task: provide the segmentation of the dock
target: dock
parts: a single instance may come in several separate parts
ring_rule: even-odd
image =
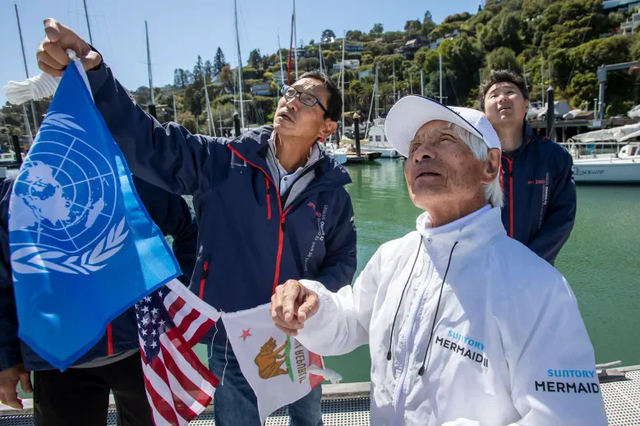
[[[362,382],[331,385],[322,385],[323,393],[322,408],[324,426],[370,426],[369,411],[369,382]],[[604,400],[609,426],[635,426],[640,425],[640,365],[626,367],[615,368],[624,374],[626,379],[601,383],[600,387]],[[16,410],[0,404],[0,426],[33,426],[33,403],[31,399],[24,399],[25,410]],[[284,408],[278,410],[267,419],[266,426],[289,426],[289,418]],[[210,426],[215,424],[213,418],[213,408],[211,404],[198,418],[190,422],[190,426]],[[115,402],[111,396],[107,426],[116,426]]]
[[[362,152],[359,156],[354,152],[346,152],[347,159],[347,163],[357,163],[370,162],[382,156],[381,152],[375,151],[370,152]]]

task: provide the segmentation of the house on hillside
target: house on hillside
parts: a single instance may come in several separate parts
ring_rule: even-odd
[[[346,59],[344,62],[344,67],[349,70],[355,70],[360,67],[360,61],[356,59]],[[337,73],[338,72],[342,69],[343,65],[342,61],[335,63],[335,65],[330,69],[331,74]]]
[[[624,35],[631,35],[635,33],[637,27],[640,26],[640,13],[634,13],[629,21],[622,23],[620,27],[621,33]]]
[[[371,68],[369,68],[367,69],[358,73],[358,78],[361,79],[373,75],[373,72]]]
[[[640,6],[640,0],[603,0],[602,3],[602,8],[605,13],[615,12],[620,11],[627,11],[636,6]]]
[[[270,85],[269,83],[259,82],[261,83],[256,83],[251,86],[251,91],[252,95],[257,96],[268,96],[271,94],[270,91]]]
[[[363,52],[364,48],[364,44],[363,43],[351,42],[345,42],[345,51],[349,53],[356,53]]]
[[[395,53],[402,54],[406,59],[413,60],[415,53],[422,47],[430,47],[430,43],[427,37],[420,34],[416,34],[408,37],[404,45],[400,48],[396,49]]]
[[[335,37],[333,36],[324,36],[326,37],[322,37],[321,40],[322,43],[331,43],[335,41]]]
[[[282,73],[279,71],[273,73],[273,80],[280,86],[282,85],[283,77],[284,77],[285,84],[287,79],[286,72],[286,70]]]

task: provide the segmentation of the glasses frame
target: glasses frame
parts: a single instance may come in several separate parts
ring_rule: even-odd
[[[297,96],[299,101],[304,105],[308,107],[313,107],[317,104],[322,110],[325,114],[329,114],[327,110],[324,106],[318,99],[317,97],[309,93],[303,92],[298,91],[295,87],[288,85],[283,85],[281,92],[282,96],[288,99],[292,99]],[[302,100],[301,95],[304,94],[310,96],[314,99],[314,103],[310,105]],[[297,94],[290,96],[286,93],[289,89],[293,89]]]

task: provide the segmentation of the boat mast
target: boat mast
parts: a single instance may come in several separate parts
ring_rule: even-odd
[[[204,83],[205,94],[206,108],[208,121],[208,125],[209,135],[213,135],[214,137],[216,136],[215,127],[215,123],[213,120],[212,114],[210,106],[210,102],[208,94],[206,74],[203,75]]]
[[[378,64],[376,61],[375,74],[374,92],[375,96],[375,110],[376,118],[380,118],[379,110],[380,112],[379,105],[379,81],[378,68]]]
[[[344,93],[345,93],[344,89],[345,71],[345,57],[346,35],[346,31],[344,31],[343,34],[342,56],[341,79],[342,107],[342,134],[344,137],[345,125],[345,116],[344,118],[345,110]]]
[[[284,87],[285,82],[283,66],[282,58],[281,53],[281,48],[280,44],[279,31],[278,34],[278,52],[280,65],[281,81],[281,82]]]
[[[440,53],[439,58],[439,94],[440,102],[442,105],[443,100],[442,85],[442,56]]]
[[[237,0],[234,0],[235,22],[236,37],[237,43],[238,65],[238,85],[240,102],[241,130],[245,128],[245,126],[243,100],[242,72],[242,60],[240,46],[238,25],[237,8]]]
[[[392,59],[392,64],[393,82],[393,101],[394,103],[397,101],[396,90],[396,86],[395,67],[395,61],[396,60]]]
[[[173,103],[174,121],[176,123],[178,123],[177,114],[176,104],[175,97],[175,93],[173,96]]]
[[[15,8],[16,18],[18,26],[20,40],[23,57],[24,64],[26,77],[29,78],[29,75],[24,47],[24,43],[21,28],[17,4],[14,4]],[[22,105],[23,114],[25,122],[25,126],[30,139],[31,143],[33,143],[33,135],[29,121],[25,104]],[[35,106],[33,101],[30,101],[32,116],[34,124],[34,128],[37,133],[38,127],[38,123],[36,115]]]
[[[91,45],[93,45],[92,36],[89,20],[88,10],[87,7],[86,0],[83,0],[85,12],[85,14],[88,30],[90,42]]]
[[[155,98],[152,77],[152,68],[150,54],[150,47],[148,33],[148,25],[145,19],[145,27],[146,39],[147,53],[148,73],[150,96],[149,113],[155,117],[156,113],[155,108]]]
[[[298,78],[298,63],[297,42],[297,27],[295,5],[295,0],[293,0],[293,23],[294,27],[293,38],[294,44],[293,42],[294,49],[295,71],[295,75],[296,81]]]

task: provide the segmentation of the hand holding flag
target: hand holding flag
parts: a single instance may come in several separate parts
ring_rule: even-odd
[[[276,327],[289,335],[296,336],[298,330],[304,327],[303,323],[317,312],[319,305],[318,295],[295,280],[288,280],[286,283],[277,287],[272,299],[270,307],[272,319]]]
[[[100,54],[92,50],[88,43],[78,35],[74,31],[51,18],[44,19],[45,38],[40,44],[37,51],[38,66],[44,72],[53,76],[61,76],[65,67],[71,62],[66,52],[67,48],[73,50],[81,61],[85,70],[89,70],[99,65],[102,61]]]

